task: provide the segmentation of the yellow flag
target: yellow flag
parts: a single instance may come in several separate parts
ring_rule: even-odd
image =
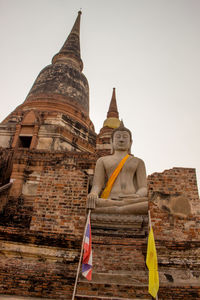
[[[130,155],[128,153],[120,162],[110,177],[106,185],[106,186],[101,195],[101,198],[107,199],[112,189],[112,187],[117,177],[120,172],[126,161]]]
[[[153,231],[152,226],[149,233],[148,242],[147,252],[146,263],[149,270],[149,292],[155,299],[159,289],[159,278],[158,271],[157,256],[155,244]]]

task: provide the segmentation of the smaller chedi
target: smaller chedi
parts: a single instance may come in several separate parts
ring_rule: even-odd
[[[122,121],[119,127],[113,131],[111,139],[113,154],[99,158],[96,164],[93,183],[91,191],[88,195],[87,200],[87,208],[92,209],[95,213],[128,214],[146,214],[148,210],[147,185],[146,169],[143,160],[132,155],[130,153],[132,142],[132,135],[129,129],[127,129],[124,125]]]

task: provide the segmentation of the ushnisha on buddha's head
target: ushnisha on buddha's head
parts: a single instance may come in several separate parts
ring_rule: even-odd
[[[120,151],[128,151],[130,154],[130,151],[132,143],[132,134],[130,130],[124,126],[123,121],[121,121],[120,124],[120,126],[113,131],[111,138],[112,147],[113,151],[111,152]]]

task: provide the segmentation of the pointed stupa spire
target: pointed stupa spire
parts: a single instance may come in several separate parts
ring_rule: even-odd
[[[107,114],[107,118],[119,118],[119,115],[117,106],[116,97],[115,88],[113,88],[113,91],[111,100],[108,112]]]
[[[52,62],[53,64],[58,63],[66,63],[70,64],[71,63],[75,65],[81,72],[83,68],[83,63],[81,59],[80,50],[80,21],[82,12],[80,10],[76,19],[76,20],[72,29],[67,39],[62,47],[58,53],[53,57]]]
[[[115,128],[119,127],[120,123],[118,110],[117,106],[116,97],[115,88],[113,88],[113,91],[111,100],[107,114],[107,118],[104,122],[103,127]]]
[[[58,103],[65,103],[66,111],[75,117],[77,116],[76,111],[79,111],[89,117],[89,86],[86,78],[82,72],[83,64],[80,55],[80,41],[79,37],[81,12],[79,12],[72,29],[68,37],[60,51],[53,57],[52,64],[48,65],[40,72],[33,85],[25,101],[33,103],[36,100],[41,102],[45,95],[48,99],[48,106],[53,105],[55,110],[59,110],[63,111],[64,108],[58,105]]]

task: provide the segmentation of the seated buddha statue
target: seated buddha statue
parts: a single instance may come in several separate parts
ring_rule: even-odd
[[[148,211],[147,184],[145,165],[143,160],[132,155],[130,153],[132,142],[132,135],[129,129],[124,126],[123,122],[121,122],[120,126],[113,131],[111,139],[112,140],[113,154],[111,155],[102,157],[98,159],[96,164],[92,188],[87,198],[87,208],[96,213],[125,214],[146,214]]]

